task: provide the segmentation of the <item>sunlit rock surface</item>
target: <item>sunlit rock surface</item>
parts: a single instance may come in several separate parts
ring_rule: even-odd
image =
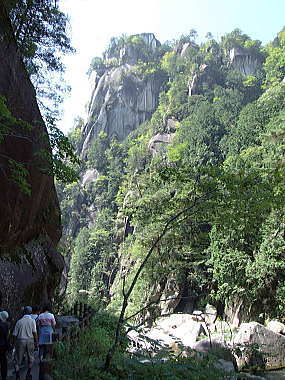
[[[137,48],[130,45],[126,44],[120,53],[120,63],[118,67],[106,69],[104,73],[93,72],[90,77],[92,91],[91,92],[90,101],[87,108],[88,110],[87,122],[83,130],[83,137],[81,153],[84,158],[91,142],[100,132],[105,132],[110,138],[114,137],[120,141],[124,140],[130,132],[134,131],[140,125],[150,118],[158,104],[158,97],[165,79],[161,74],[156,74],[149,76],[141,76],[136,71],[136,66],[140,57]],[[139,35],[153,51],[161,45],[152,33],[144,33]]]
[[[234,48],[230,50],[230,63],[232,67],[239,71],[244,75],[250,75],[255,73],[257,69],[261,66],[261,61],[255,56],[246,49],[244,48]]]

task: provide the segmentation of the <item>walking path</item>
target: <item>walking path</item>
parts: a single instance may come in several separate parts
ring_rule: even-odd
[[[89,306],[85,304],[80,303],[76,303],[73,308],[69,311],[68,315],[62,316],[61,315],[57,316],[57,319],[63,318],[59,324],[61,332],[57,331],[58,339],[65,341],[65,337],[69,342],[71,338],[71,340],[76,341],[78,338],[79,332],[78,328],[83,329],[89,326],[91,322],[91,319],[94,314],[94,310]],[[52,356],[52,349],[48,348],[46,352],[48,356],[41,364],[41,376],[40,373],[40,365],[38,352],[35,352],[35,360],[33,364],[32,371],[32,380],[39,380],[39,377],[50,376],[51,365],[50,359]],[[8,354],[8,369],[7,380],[15,380],[15,372],[11,354]],[[25,363],[20,369],[20,380],[26,380],[26,376],[28,368],[27,360]],[[62,336],[62,330],[65,329],[65,331]]]
[[[32,380],[38,380],[39,378],[39,365],[38,352],[35,352],[35,360],[32,369]],[[12,363],[8,358],[8,371],[7,380],[15,380],[15,371]],[[21,380],[25,380],[28,368],[28,367],[27,363],[20,368],[20,378]]]

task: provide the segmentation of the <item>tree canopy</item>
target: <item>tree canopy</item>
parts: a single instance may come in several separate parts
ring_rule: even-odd
[[[196,297],[196,307],[202,307],[206,302],[221,303],[226,307],[232,300],[238,300],[256,316],[276,317],[285,311],[283,302],[285,278],[284,255],[284,105],[283,29],[274,41],[265,46],[237,29],[216,42],[210,34],[198,45],[194,31],[168,45],[161,55],[154,52],[143,62],[139,62],[131,71],[143,79],[155,72],[166,78],[157,108],[149,120],[132,133],[122,142],[115,141],[106,134],[99,135],[91,142],[86,167],[97,171],[98,177],[93,183],[83,188],[85,209],[93,209],[98,217],[95,222],[83,218],[75,241],[69,290],[72,299],[76,299],[78,289],[83,285],[89,301],[99,306],[103,298],[104,307],[117,312],[124,299],[123,292],[128,289],[148,252],[152,251],[132,290],[126,311],[127,318],[135,313],[137,318],[156,318],[161,312],[160,300],[170,280],[175,283],[181,294]],[[123,44],[140,44],[141,41],[124,36],[111,41],[107,55],[117,55]],[[229,55],[232,48],[236,48],[242,59],[253,62],[251,72],[247,75]],[[169,136],[169,144],[157,144],[155,154],[150,151],[150,139],[157,134]],[[175,215],[181,216],[153,247],[168,221]],[[150,310],[136,314],[155,294],[157,300]],[[85,284],[78,274],[86,272],[79,264],[88,261]],[[96,57],[93,69],[99,70],[105,63]],[[64,203],[64,212],[68,214],[71,206]],[[74,190],[74,198],[69,191],[70,199],[77,199],[78,195]],[[105,297],[96,296],[97,287]],[[105,64],[104,70],[113,70]],[[115,65],[124,64],[118,60]],[[88,224],[90,231],[84,229]]]

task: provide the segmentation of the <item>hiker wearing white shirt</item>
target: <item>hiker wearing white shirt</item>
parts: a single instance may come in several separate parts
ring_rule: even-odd
[[[15,341],[15,359],[16,379],[20,379],[20,365],[23,359],[24,354],[27,353],[28,361],[28,366],[27,379],[31,379],[31,370],[34,359],[34,351],[37,347],[38,341],[37,335],[36,324],[35,320],[31,318],[32,308],[29,306],[25,306],[23,312],[24,314],[22,318],[18,320],[16,324],[13,332],[13,336]]]

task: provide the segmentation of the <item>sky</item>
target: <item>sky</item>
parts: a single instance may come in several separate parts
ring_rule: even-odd
[[[285,24],[285,0],[134,0],[60,0],[60,9],[70,16],[70,33],[71,41],[77,52],[77,54],[63,58],[66,67],[65,80],[72,88],[70,96],[64,101],[63,108],[64,114],[59,126],[65,133],[73,127],[75,117],[85,117],[85,105],[88,101],[91,89],[86,73],[93,57],[102,55],[108,44],[111,37],[123,34],[129,35],[147,32],[154,33],[157,39],[161,42],[178,38],[182,34],[187,34],[192,28],[198,32],[199,38],[203,39],[207,32],[211,32],[218,41],[222,35],[231,31],[237,27],[254,39],[260,39],[264,44],[273,39]]]

